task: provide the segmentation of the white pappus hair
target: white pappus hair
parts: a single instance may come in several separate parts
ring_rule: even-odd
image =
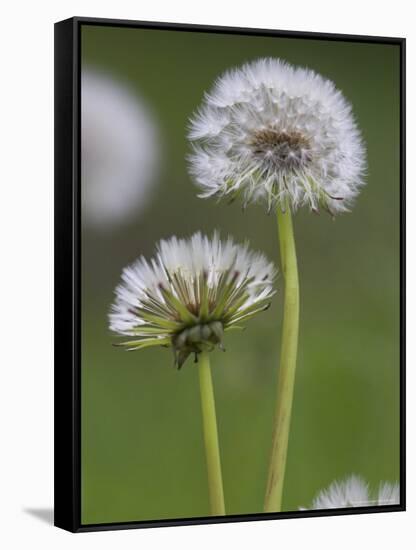
[[[206,94],[202,105],[190,121],[189,137],[193,150],[189,158],[190,172],[200,189],[200,197],[241,198],[244,206],[251,202],[261,202],[270,210],[278,207],[284,210],[288,207],[294,210],[305,205],[316,212],[321,208],[333,214],[348,210],[363,184],[363,173],[366,165],[364,145],[353,116],[351,106],[333,82],[308,69],[295,67],[279,59],[268,58],[258,60],[228,71],[217,79],[211,91]]]
[[[137,338],[120,344],[131,350],[152,346],[173,347],[176,365],[180,367],[192,352],[196,358],[201,351],[210,351],[217,346],[222,347],[223,332],[242,327],[239,325],[267,308],[274,293],[273,284],[276,272],[274,267],[263,254],[250,250],[248,244],[240,245],[235,243],[231,237],[222,242],[217,232],[210,238],[196,232],[190,239],[179,239],[175,236],[158,242],[156,256],[149,261],[143,256],[122,271],[122,281],[116,289],[116,299],[110,314],[110,329],[122,335],[133,336]]]
[[[360,477],[356,475],[352,475],[342,481],[335,481],[327,488],[318,493],[309,509],[329,509],[368,506],[373,506],[392,505],[400,503],[400,489],[398,483],[381,482],[377,491],[374,495],[369,491],[369,485]]]

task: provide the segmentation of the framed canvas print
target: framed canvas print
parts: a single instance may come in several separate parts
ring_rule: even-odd
[[[55,268],[55,525],[73,531],[397,511],[405,509],[404,372],[404,59],[405,39],[74,18],[55,24]]]

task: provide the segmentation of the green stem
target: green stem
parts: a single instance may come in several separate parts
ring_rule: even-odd
[[[198,366],[199,374],[201,401],[204,437],[206,456],[211,513],[214,516],[225,515],[225,510],[221,467],[215,407],[213,388],[210,366],[209,352],[202,352],[199,356]]]
[[[289,207],[285,211],[277,210],[277,216],[280,246],[281,262],[285,283],[284,309],[280,360],[274,430],[272,444],[272,449],[264,508],[266,512],[281,512],[281,506],[285,472],[295,379],[298,337],[299,315],[299,288],[296,252],[291,213]]]

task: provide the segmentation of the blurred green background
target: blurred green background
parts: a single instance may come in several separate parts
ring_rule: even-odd
[[[357,472],[375,486],[382,480],[399,480],[399,46],[387,45],[86,26],[82,28],[82,64],[102,70],[125,82],[147,101],[158,121],[163,150],[160,174],[147,208],[132,222],[100,233],[84,224],[82,238],[82,523],[95,523],[205,516],[209,514],[197,371],[190,360],[180,372],[174,370],[171,353],[161,348],[129,353],[111,347],[115,337],[108,330],[107,315],[122,268],[141,254],[152,255],[156,240],[173,234],[184,237],[199,229],[210,234],[215,227],[241,241],[247,238],[278,264],[276,221],[256,205],[243,212],[237,203],[230,206],[196,198],[196,190],[188,174],[185,157],[189,151],[186,135],[187,120],[200,103],[204,93],[222,71],[262,56],[275,56],[315,70],[333,80],[351,102],[368,148],[368,180],[352,212],[333,220],[325,214],[318,216],[302,210],[295,218],[301,289],[300,347],[283,507],[287,511],[310,505],[315,493],[337,479]],[[216,351],[212,355],[227,514],[257,513],[262,511],[274,411],[281,323],[282,279],[270,310],[248,322],[245,334],[231,333],[226,338],[227,353]]]

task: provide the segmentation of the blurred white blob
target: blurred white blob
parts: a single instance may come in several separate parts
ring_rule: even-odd
[[[81,155],[82,211],[83,221],[98,228],[103,229],[126,222],[138,214],[147,203],[157,171],[159,155],[157,129],[151,113],[146,105],[136,94],[107,74],[84,68],[81,78]]]

